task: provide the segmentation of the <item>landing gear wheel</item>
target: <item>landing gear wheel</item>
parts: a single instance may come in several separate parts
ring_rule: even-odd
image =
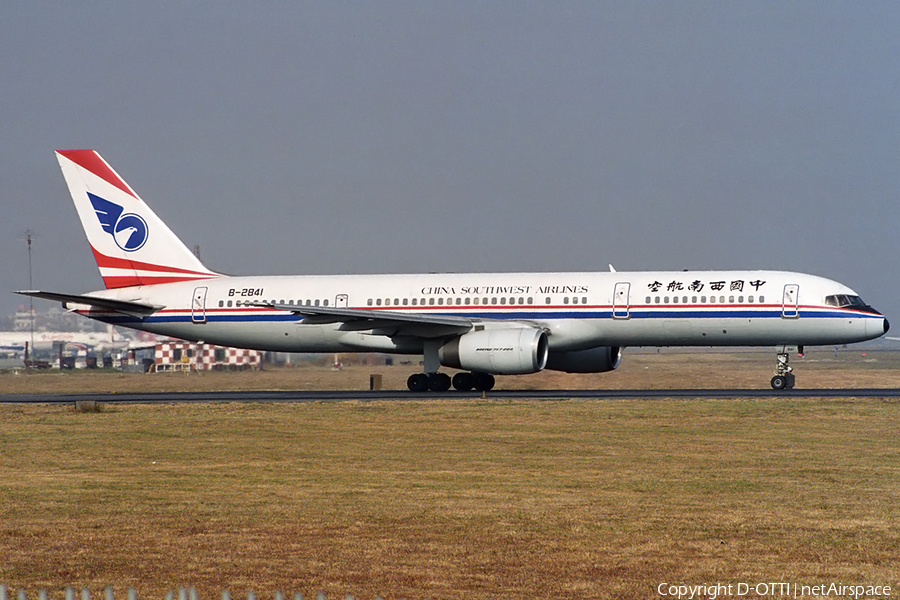
[[[786,374],[774,376],[771,381],[771,385],[773,389],[779,390],[794,389],[795,377],[793,373],[784,373]]]
[[[472,373],[473,382],[473,386],[475,390],[484,392],[489,391],[494,388],[495,380],[492,375],[485,373]]]
[[[451,384],[451,380],[450,376],[444,373],[427,374],[428,382],[428,390],[435,392],[444,392],[450,389]]]
[[[795,376],[792,372],[793,368],[789,366],[789,360],[790,354],[785,351],[777,353],[777,362],[775,371],[775,375],[771,380],[771,385],[774,390],[785,390],[794,388]],[[802,357],[802,346],[798,350]]]
[[[409,390],[413,392],[423,392],[427,390],[429,386],[429,380],[427,375],[423,373],[417,373],[412,375],[408,378],[407,383]]]
[[[459,391],[469,391],[473,389],[474,385],[474,379],[472,373],[461,372],[454,375],[452,379],[453,388]]]

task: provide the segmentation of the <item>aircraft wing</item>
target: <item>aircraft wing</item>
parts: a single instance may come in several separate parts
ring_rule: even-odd
[[[357,323],[371,325],[363,328],[382,328],[386,326],[396,326],[402,329],[406,329],[410,326],[432,326],[440,328],[444,331],[448,329],[456,333],[465,333],[474,327],[472,320],[464,317],[430,314],[420,314],[407,312],[329,307],[318,307],[277,303],[248,302],[244,304],[285,311],[304,317],[304,323],[316,324],[333,323]]]
[[[88,305],[99,308],[128,314],[147,315],[153,313],[164,307],[140,302],[103,298],[89,295],[65,294],[35,290],[15,291],[16,294],[61,302],[65,305],[69,303]]]

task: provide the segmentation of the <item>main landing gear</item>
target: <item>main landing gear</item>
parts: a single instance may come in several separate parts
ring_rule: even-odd
[[[410,391],[417,392],[431,391],[436,392],[444,392],[449,390],[451,386],[460,391],[469,391],[473,389],[484,392],[492,389],[495,383],[493,375],[477,372],[470,373],[462,372],[455,374],[452,379],[445,373],[419,373],[411,375],[407,382]]]
[[[480,372],[461,372],[454,375],[452,379],[449,375],[437,372],[441,365],[439,357],[439,349],[443,342],[439,339],[430,339],[425,341],[423,354],[424,372],[411,375],[407,382],[410,391],[417,392],[431,391],[436,392],[444,392],[450,389],[451,385],[458,391],[469,391],[473,389],[483,392],[491,390],[495,382],[493,375]]]
[[[777,354],[777,361],[775,370],[775,374],[771,380],[772,389],[779,390],[793,389],[795,381],[795,376],[792,372],[793,368],[789,366],[789,360],[790,354],[785,349]],[[803,352],[803,348],[799,346],[798,352],[801,356]]]

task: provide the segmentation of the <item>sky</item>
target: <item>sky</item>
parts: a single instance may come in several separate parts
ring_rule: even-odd
[[[54,149],[94,148],[213,270],[234,274],[290,274],[521,271],[582,271],[689,269],[774,269],[806,272],[837,279],[900,323],[900,277],[897,266],[900,197],[900,4],[893,2],[276,2],[15,2],[4,6],[0,39],[0,315],[27,301],[11,293],[30,285],[25,230],[33,230],[33,288],[79,294],[104,287],[53,154]]]

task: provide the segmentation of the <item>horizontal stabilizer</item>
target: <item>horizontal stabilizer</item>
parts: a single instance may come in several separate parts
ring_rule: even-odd
[[[35,290],[15,291],[18,294],[43,299],[62,302],[64,305],[68,303],[81,304],[128,314],[137,314],[142,315],[151,314],[164,307],[139,302],[105,298],[87,295],[65,294]]]

